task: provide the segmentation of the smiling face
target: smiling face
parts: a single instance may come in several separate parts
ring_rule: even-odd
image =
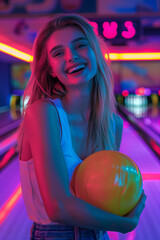
[[[78,27],[72,26],[68,26],[52,33],[47,42],[47,51],[48,55],[49,63],[53,71],[53,77],[57,77],[66,87],[77,86],[81,84],[88,83],[95,75],[97,71],[97,64],[96,57],[93,50],[90,45],[85,35]]]

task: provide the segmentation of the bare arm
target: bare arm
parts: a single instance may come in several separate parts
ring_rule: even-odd
[[[132,231],[136,225],[132,217],[122,217],[109,213],[94,206],[72,195],[69,186],[69,179],[65,159],[61,148],[60,137],[60,125],[57,113],[55,107],[48,103],[38,99],[27,111],[24,119],[25,133],[30,144],[38,183],[41,195],[47,214],[51,221],[95,230],[105,230],[124,232]]]

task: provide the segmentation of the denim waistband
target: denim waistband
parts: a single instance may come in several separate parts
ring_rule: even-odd
[[[101,234],[101,238],[99,232],[100,231],[97,231],[81,228],[73,226],[63,225],[53,224],[55,225],[43,225],[35,223],[33,223],[30,234],[30,240],[47,240],[51,239],[55,240],[59,239],[68,240],[85,240],[89,239],[98,240],[103,239],[102,236],[104,234]]]

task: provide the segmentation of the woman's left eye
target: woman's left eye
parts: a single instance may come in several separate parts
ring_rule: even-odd
[[[78,48],[82,48],[86,46],[86,44],[79,44],[75,47]]]

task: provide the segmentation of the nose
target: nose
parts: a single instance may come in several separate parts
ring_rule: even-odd
[[[66,61],[69,62],[76,61],[74,60],[78,59],[78,56],[75,50],[70,48],[67,48],[66,51]]]

